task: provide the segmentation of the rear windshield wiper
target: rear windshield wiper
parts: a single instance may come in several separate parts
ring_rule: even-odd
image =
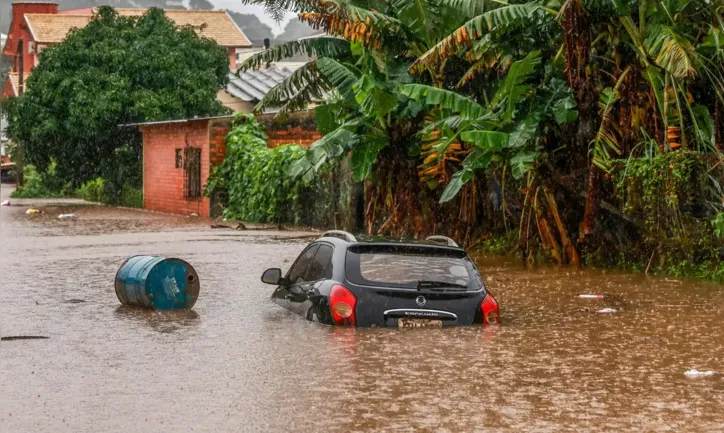
[[[420,280],[417,284],[417,289],[427,289],[444,288],[467,289],[467,285],[464,285],[442,281],[438,281]]]

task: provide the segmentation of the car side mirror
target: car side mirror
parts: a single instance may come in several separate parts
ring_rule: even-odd
[[[265,271],[262,276],[261,279],[263,283],[273,285],[280,285],[282,282],[282,273],[281,269],[277,268],[270,268]]]

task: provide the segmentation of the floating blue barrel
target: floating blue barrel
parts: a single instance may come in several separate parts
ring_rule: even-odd
[[[118,298],[122,304],[149,308],[161,310],[188,309],[192,308],[198,298],[200,287],[198,275],[190,264],[180,259],[151,256],[133,256],[126,260],[117,272],[115,279],[115,290]]]

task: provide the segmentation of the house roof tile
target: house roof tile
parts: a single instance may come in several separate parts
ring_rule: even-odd
[[[10,81],[14,92],[15,92],[15,96],[19,95],[18,89],[20,88],[19,83],[19,77],[18,73],[11,72],[7,74]],[[31,74],[27,72],[23,74],[23,91],[27,89],[27,81],[30,75]]]
[[[226,11],[200,10],[165,10],[166,15],[179,26],[189,25],[195,27],[199,35],[213,39],[219,44],[226,47],[247,47],[252,45],[241,29],[236,25]],[[25,19],[37,43],[58,43],[62,41],[72,28],[83,28],[91,19],[93,15],[83,14],[26,14]],[[140,16],[148,9],[115,9],[121,16]]]

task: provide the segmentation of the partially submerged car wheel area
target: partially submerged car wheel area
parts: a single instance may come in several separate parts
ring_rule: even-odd
[[[384,239],[358,239],[346,232],[331,231],[309,244],[296,260],[283,278],[278,268],[268,269],[262,277],[263,283],[278,285],[271,298],[274,302],[312,321],[340,326],[416,328],[500,323],[499,307],[492,294],[488,292],[476,267],[465,251],[448,238],[436,236],[424,241],[392,241]]]

